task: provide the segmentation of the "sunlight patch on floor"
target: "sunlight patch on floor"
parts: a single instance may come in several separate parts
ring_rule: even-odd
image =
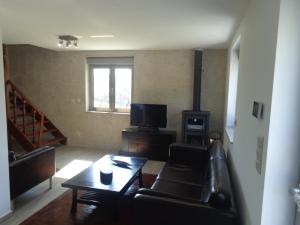
[[[69,179],[75,176],[87,168],[93,163],[92,161],[80,160],[74,160],[60,170],[55,174],[55,177],[67,179]]]

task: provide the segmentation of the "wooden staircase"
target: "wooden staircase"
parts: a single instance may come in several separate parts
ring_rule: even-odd
[[[37,148],[45,146],[50,146],[58,144],[66,144],[67,139],[55,125],[46,117],[44,113],[39,111],[31,102],[28,98],[24,96],[20,90],[9,80],[6,80],[6,97],[7,117],[8,131],[9,135],[13,136],[18,142],[26,151],[30,151]],[[11,140],[9,137],[9,141]]]

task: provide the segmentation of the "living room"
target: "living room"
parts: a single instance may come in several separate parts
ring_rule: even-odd
[[[296,0],[266,0],[210,2],[206,1],[168,1],[164,3],[128,1],[128,5],[121,11],[115,4],[102,1],[98,4],[93,0],[94,7],[84,3],[66,1],[59,6],[56,2],[43,5],[33,0],[28,5],[15,1],[1,1],[1,40],[8,52],[9,70],[9,80],[43,112],[68,139],[66,146],[56,147],[56,163],[66,166],[69,158],[95,161],[106,154],[116,154],[122,147],[122,130],[130,126],[130,112],[97,112],[90,110],[88,89],[89,67],[89,58],[133,58],[131,103],[167,104],[167,129],[176,132],[176,142],[182,142],[182,111],[193,109],[194,94],[195,52],[202,51],[201,88],[201,110],[210,110],[209,131],[210,138],[221,139],[223,148],[227,155],[227,162],[240,224],[285,225],[299,224],[296,207],[288,190],[299,185],[299,103],[299,57],[300,44],[299,15],[300,3]],[[60,186],[66,180],[54,177],[53,187],[49,191],[47,180],[11,202],[9,182],[8,150],[3,67],[1,63],[1,109],[0,113],[1,123],[1,165],[0,174],[2,199],[0,205],[1,224],[33,224],[42,222],[39,210],[44,213],[67,189]],[[59,36],[64,34],[78,36],[77,48],[58,47]],[[165,163],[149,159],[142,173],[159,174]],[[145,178],[143,185],[147,186],[151,179]],[[87,156],[83,154],[88,148],[92,153]],[[71,196],[66,204],[69,212]],[[86,24],[77,18],[80,13]],[[230,224],[224,221],[219,224]],[[131,4],[137,4],[135,9]]]

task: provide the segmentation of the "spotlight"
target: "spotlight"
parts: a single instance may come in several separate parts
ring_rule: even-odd
[[[63,41],[64,40],[60,39],[59,38],[58,47],[62,47],[63,43]]]
[[[69,48],[71,45],[71,41],[69,39],[66,43],[66,48]]]
[[[77,39],[76,41],[75,39],[73,44],[75,48],[78,48],[78,44]]]
[[[69,48],[73,46],[73,47],[78,48],[78,38],[74,36],[68,35],[58,35],[58,46],[61,47]]]

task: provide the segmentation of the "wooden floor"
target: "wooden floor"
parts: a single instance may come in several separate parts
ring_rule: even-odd
[[[67,179],[59,177],[53,177],[53,189],[48,189],[49,185],[48,180],[35,187],[22,195],[15,200],[13,213],[5,220],[0,223],[0,225],[14,225],[21,224],[25,220],[44,207],[49,203],[68,190],[68,189],[61,187],[61,183]],[[79,148],[77,147],[62,146],[57,148],[56,155],[56,166],[59,170],[64,168],[75,160],[89,161],[93,162],[100,158],[106,154],[112,154],[115,152],[102,151],[98,149]],[[156,174],[158,173],[164,164],[163,162],[153,161],[148,161],[143,169],[143,173]]]
[[[50,203],[45,207],[36,213],[31,217],[22,223],[21,225],[46,225],[50,224],[61,225],[75,225],[79,224],[84,225],[131,225],[133,218],[132,219],[133,210],[132,206],[133,200],[133,196],[136,191],[139,187],[138,182],[137,182],[131,186],[131,187],[126,193],[120,200],[118,206],[112,210],[112,209],[106,206],[98,207],[91,206],[79,204],[76,214],[71,214],[70,212],[72,193],[70,190],[65,193],[61,196]],[[143,178],[145,187],[150,187],[153,183],[156,177],[155,175],[145,174],[144,173]]]

